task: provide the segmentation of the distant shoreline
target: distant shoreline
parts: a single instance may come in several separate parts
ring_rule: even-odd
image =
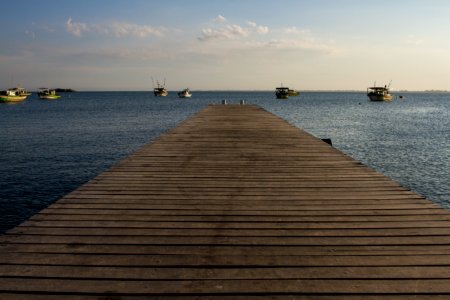
[[[75,90],[68,88],[56,88],[55,91],[58,92],[64,92],[66,93],[71,92],[69,93],[73,92],[77,92]]]

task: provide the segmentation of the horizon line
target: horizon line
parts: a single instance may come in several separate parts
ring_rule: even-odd
[[[190,91],[203,92],[274,92],[274,90],[246,90],[242,89],[242,90],[238,89],[234,90],[220,89],[210,89],[212,90],[204,89],[190,89]],[[314,89],[310,89],[308,90],[295,90],[301,92],[356,92],[354,93],[362,92],[366,92],[366,90],[339,89],[326,90]],[[148,92],[152,94],[153,90],[82,90],[71,89],[75,92]],[[413,93],[421,92],[436,93],[450,93],[450,90],[437,90],[431,89],[433,90],[391,90],[392,92]],[[170,92],[177,92],[181,90],[167,90]],[[71,92],[66,92],[69,93]]]

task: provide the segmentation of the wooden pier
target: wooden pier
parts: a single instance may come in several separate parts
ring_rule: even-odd
[[[320,140],[256,106],[248,105],[214,105],[206,108],[92,180],[0,237],[0,299],[199,299],[338,299],[436,299],[448,299],[450,292],[450,213],[428,200],[400,186],[390,179],[347,156]]]

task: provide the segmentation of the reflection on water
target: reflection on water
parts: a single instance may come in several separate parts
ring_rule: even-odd
[[[98,174],[142,145],[155,138],[184,119],[211,103],[240,103],[241,99],[248,103],[257,104],[285,119],[292,124],[305,130],[320,138],[332,138],[333,146],[393,178],[405,186],[445,206],[450,207],[450,189],[447,182],[450,177],[450,94],[408,93],[405,98],[388,103],[368,101],[364,93],[303,93],[299,96],[284,100],[275,99],[273,92],[194,92],[191,99],[178,99],[174,91],[164,98],[156,98],[149,92],[108,92],[63,94],[62,98],[55,101],[40,101],[34,94],[22,102],[12,105],[0,104],[0,142],[2,149],[0,160],[0,213],[1,219],[0,232],[17,224]]]

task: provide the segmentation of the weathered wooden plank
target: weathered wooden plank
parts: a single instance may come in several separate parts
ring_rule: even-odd
[[[323,191],[325,190],[309,192],[304,191],[289,195],[290,194],[283,195],[265,194],[263,193],[246,195],[228,192],[219,194],[219,193],[212,194],[202,193],[169,193],[157,192],[137,194],[101,193],[94,193],[90,194],[76,190],[66,196],[65,199],[70,198],[93,198],[97,199],[106,197],[110,199],[118,198],[123,199],[208,199],[237,200],[241,199],[248,200],[283,200],[322,199],[424,199],[420,196],[406,191],[373,191],[369,193],[368,192],[358,191],[349,192],[339,191],[339,194],[334,191]]]
[[[269,172],[251,172],[245,171],[239,172],[227,170],[225,173],[220,173],[210,172],[210,174],[198,173],[200,174],[193,174],[177,172],[172,168],[172,172],[166,169],[159,172],[140,172],[112,170],[106,171],[94,178],[92,182],[102,181],[107,178],[110,181],[144,180],[161,181],[167,182],[167,180],[178,181],[214,181],[218,179],[225,179],[233,181],[285,181],[310,180],[317,179],[322,180],[390,180],[382,174],[365,170],[355,170],[355,168],[329,170],[313,168],[308,169],[304,168],[302,173],[295,172],[289,173],[274,174]],[[178,171],[182,170],[180,167]]]
[[[190,182],[184,183],[175,181],[176,188],[205,189],[215,189],[219,190],[223,188],[229,189],[230,188],[261,189],[276,189],[299,190],[313,188],[350,188],[369,189],[394,187],[394,190],[404,190],[404,188],[397,188],[399,187],[396,183],[381,181],[336,181],[332,182],[328,180],[319,181],[318,179],[313,182],[304,182],[306,181],[292,182],[279,181],[261,182],[257,183],[248,181],[246,182],[234,182],[212,181],[207,183],[203,182]],[[92,182],[79,189],[80,191],[85,190],[97,190],[95,189],[106,190],[123,189],[130,190],[158,190],[162,188],[173,188],[174,182],[141,182],[134,181],[132,182],[121,182],[117,183],[111,182]]]
[[[179,267],[183,266],[188,267],[250,267],[313,267],[372,266],[450,266],[450,255],[369,255],[362,256],[354,255],[283,255],[279,256],[275,255],[217,255],[213,253],[209,255],[168,255],[164,254],[158,255],[154,254],[150,255],[145,254],[139,255],[120,255],[112,254],[108,255],[94,254],[85,254],[79,255],[51,253],[52,254],[36,253],[3,253],[0,259],[0,263],[4,265],[37,265],[88,266],[117,266],[125,267],[130,266],[146,268],[147,267]]]
[[[190,294],[229,294],[242,293],[264,294],[309,293],[326,294],[333,293],[340,294],[344,293],[363,294],[367,293],[376,294],[393,294],[400,293],[407,294],[424,292],[425,293],[450,293],[450,280],[445,279],[375,280],[338,279],[308,280],[303,279],[291,280],[222,280],[150,281],[92,280],[21,278],[0,278],[0,291],[8,292],[18,290],[31,292],[74,293],[138,294],[171,294],[175,293]]]
[[[300,246],[313,245],[317,246],[368,245],[426,245],[430,244],[441,245],[450,245],[450,236],[400,236],[380,237],[376,236],[366,237],[355,236],[351,237],[278,237],[250,237],[196,236],[95,236],[73,235],[11,235],[0,236],[0,243],[41,243],[64,244],[113,244],[124,245],[128,244],[139,245],[163,245],[167,244],[176,245],[244,245],[250,246],[254,245],[283,246]]]
[[[85,209],[81,208],[77,209],[49,208],[42,210],[41,213],[50,214],[85,214],[108,215],[114,214],[119,215],[162,215],[167,216],[171,215],[186,216],[193,215],[212,216],[216,215],[253,216],[339,216],[352,215],[367,216],[384,215],[388,216],[413,215],[420,215],[437,214],[448,215],[448,212],[440,208],[437,207],[432,209],[378,209],[376,210],[372,209],[360,210],[356,209],[352,210],[329,209],[323,210],[307,210],[285,211],[277,211],[273,210],[265,211],[239,210],[234,210],[230,211],[226,210],[177,210],[167,210],[123,209]]]
[[[295,196],[289,195],[242,195],[235,194],[205,195],[201,194],[179,195],[165,195],[157,194],[135,195],[119,195],[111,194],[107,195],[95,194],[88,195],[74,191],[60,200],[69,199],[104,199],[143,200],[151,200],[155,199],[160,200],[200,200],[204,201],[213,200],[229,201],[238,200],[253,201],[268,200],[272,203],[277,203],[282,200],[295,201],[301,201],[308,200],[312,201],[317,200],[355,200],[359,201],[370,200],[376,200],[380,201],[385,200],[394,200],[398,199],[409,200],[422,199],[431,202],[416,194],[400,192],[391,193],[393,192],[373,193],[367,194],[355,192],[351,194],[349,193],[325,193],[321,191],[320,193],[308,193],[296,194]]]
[[[206,211],[220,210],[225,209],[228,211],[291,211],[294,213],[298,211],[339,210],[408,210],[441,208],[437,205],[432,203],[406,204],[399,204],[395,203],[385,204],[356,204],[351,205],[345,204],[337,205],[339,204],[324,205],[326,204],[316,205],[311,204],[309,205],[258,205],[253,204],[241,205],[233,205],[230,203],[224,203],[221,205],[173,204],[167,204],[127,203],[122,204],[118,203],[62,203],[58,202],[49,206],[49,209],[124,209],[147,210],[183,210]]]
[[[225,163],[223,166],[217,166],[212,167],[211,164],[193,164],[181,167],[180,164],[168,164],[150,165],[145,168],[137,168],[113,167],[103,173],[104,176],[110,176],[116,174],[114,177],[135,176],[175,176],[180,173],[181,178],[189,177],[192,178],[210,176],[212,178],[237,176],[234,178],[249,177],[268,177],[273,174],[274,178],[287,177],[316,176],[322,174],[325,176],[335,176],[341,174],[351,176],[356,176],[373,175],[377,178],[384,178],[383,174],[375,173],[375,171],[359,165],[359,169],[352,166],[341,166],[334,168],[317,167],[313,165],[309,166],[296,167],[291,165],[284,165],[280,166],[279,164],[272,166],[252,166],[251,170],[243,168],[237,169],[233,169],[227,168]],[[183,172],[187,169],[196,173]],[[280,171],[274,174],[273,170]],[[220,173],[215,172],[220,169]],[[99,180],[104,177],[98,177]]]
[[[0,277],[64,278],[81,279],[86,278],[109,279],[138,280],[225,280],[232,278],[236,280],[261,279],[265,280],[308,279],[352,279],[356,278],[363,279],[420,279],[424,277],[439,279],[450,279],[450,268],[446,266],[407,266],[381,267],[377,266],[357,267],[352,266],[326,267],[252,267],[230,268],[188,268],[184,267],[174,268],[166,268],[156,267],[152,268],[132,267],[104,267],[82,266],[22,265],[5,265],[0,271]]]
[[[323,229],[319,228],[301,229],[252,229],[238,228],[228,229],[217,226],[211,229],[199,228],[128,228],[99,228],[93,227],[89,228],[79,227],[75,228],[63,227],[31,227],[19,226],[8,231],[9,234],[41,235],[46,236],[72,235],[91,236],[125,236],[129,237],[133,236],[152,237],[166,236],[187,237],[207,237],[209,236],[217,238],[222,237],[247,237],[251,238],[260,237],[273,237],[277,238],[286,237],[368,237],[419,237],[450,236],[450,228],[364,228],[360,229],[350,228],[343,228]]]
[[[248,188],[243,188],[240,194],[253,196],[262,194],[275,196],[278,195],[291,195],[293,196],[304,193],[315,193],[320,194],[324,192],[333,193],[353,193],[357,192],[369,194],[372,193],[382,193],[386,192],[409,193],[402,188],[390,187],[328,187],[330,188],[320,187],[296,188],[285,189],[274,187],[267,187],[265,188],[256,188],[252,189]],[[183,196],[185,195],[203,193],[204,195],[225,194],[239,194],[235,191],[230,191],[230,188],[212,188],[190,187],[176,187],[166,188],[162,187],[152,188],[151,187],[138,189],[132,189],[125,186],[124,187],[96,189],[79,189],[78,192],[85,194],[98,194],[133,195],[137,195],[141,194],[145,195],[154,193],[155,194],[170,194]],[[325,191],[320,191],[321,189],[325,189]],[[236,188],[237,191],[240,188]]]
[[[277,294],[271,293],[270,295],[266,293],[265,295],[246,294],[244,295],[209,294],[193,295],[180,294],[176,295],[172,294],[160,295],[151,295],[151,300],[166,300],[170,299],[187,300],[258,300],[264,298],[268,298],[274,300],[294,299],[299,300],[378,300],[411,300],[411,294],[381,294],[373,295],[365,294],[361,295],[353,294],[344,294],[326,295],[306,293],[283,293]],[[38,294],[34,293],[30,294],[23,294],[21,291],[21,294],[11,293],[2,293],[2,300],[61,300],[61,295],[42,293]],[[103,296],[85,294],[71,295],[64,294],[64,300],[81,300],[90,299],[101,300],[106,299],[118,299],[117,294],[102,294]],[[414,300],[447,300],[449,295],[433,293],[427,294],[414,294]],[[120,300],[148,300],[150,295],[138,295],[120,294]]]
[[[259,200],[255,199],[241,200],[236,199],[227,201],[228,205],[243,206],[254,205],[272,207],[289,205],[287,206],[299,206],[326,205],[355,205],[353,206],[364,205],[415,204],[430,204],[429,200],[419,198],[405,199],[354,199],[310,199],[306,198],[304,199],[278,200]],[[223,199],[187,199],[183,198],[179,199],[170,199],[146,198],[136,199],[135,197],[131,198],[115,198],[105,197],[103,198],[63,198],[58,201],[58,204],[141,204],[164,205],[198,205],[223,206],[225,205]]]
[[[402,222],[409,222],[422,223],[422,221],[446,221],[450,220],[450,215],[446,214],[426,214],[420,215],[421,222],[417,222],[417,215],[389,215],[385,216],[381,215],[355,215],[338,215],[332,216],[328,215],[320,216],[256,216],[208,215],[192,216],[183,215],[182,219],[178,216],[156,215],[128,215],[86,214],[51,214],[39,213],[30,218],[32,220],[51,220],[96,221],[118,221],[116,220],[129,221],[160,222],[210,222],[221,223],[221,226],[226,226],[226,224],[235,224],[238,226],[247,222],[255,222],[259,223],[270,222],[275,222],[281,226],[285,224],[303,222],[317,223],[322,222],[393,222],[397,221]]]
[[[450,221],[423,221],[419,222],[413,221],[369,222],[328,222],[287,222],[283,223],[277,222],[222,222],[218,224],[215,222],[171,222],[157,221],[149,222],[129,220],[129,221],[120,220],[112,221],[99,221],[95,220],[75,221],[69,220],[65,221],[51,220],[28,220],[19,225],[20,228],[30,227],[67,228],[152,228],[199,229],[216,229],[219,227],[222,229],[234,229],[238,230],[253,229],[352,229],[372,229],[381,228],[385,229],[404,228],[410,228],[414,229],[421,228],[450,228]]]
[[[188,255],[227,255],[231,254],[244,256],[250,253],[255,256],[262,255],[272,255],[276,252],[278,256],[292,255],[325,256],[354,256],[401,255],[405,256],[414,255],[450,255],[450,245],[437,245],[433,244],[415,245],[347,245],[343,246],[329,245],[324,245],[316,246],[312,245],[300,246],[292,246],[288,245],[278,246],[256,245],[251,246],[233,245],[188,245],[168,244],[162,245],[102,244],[83,244],[79,243],[59,244],[47,244],[41,243],[19,244],[9,243],[0,245],[0,250],[5,253],[48,253],[71,254],[98,254],[153,255],[175,255],[179,254]]]

